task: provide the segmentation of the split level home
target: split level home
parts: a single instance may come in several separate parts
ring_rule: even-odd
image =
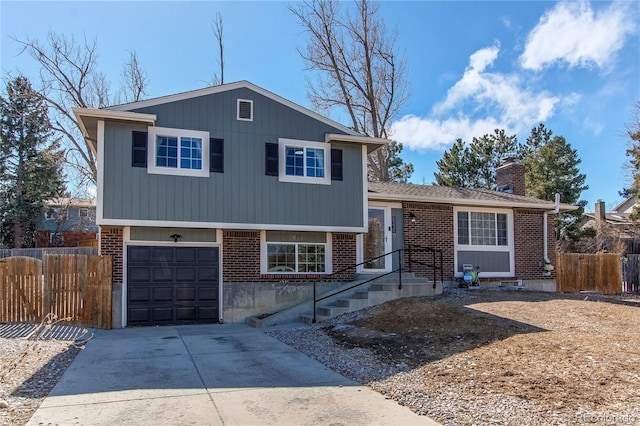
[[[524,174],[521,164],[508,163],[499,171],[503,192],[402,184],[367,182],[367,156],[389,141],[366,136],[248,82],[244,81],[101,109],[74,109],[82,130],[90,139],[98,161],[97,223],[99,227],[100,254],[114,256],[113,324],[118,326],[245,321],[248,316],[272,313],[310,297],[310,283],[328,278],[334,282],[348,282],[363,274],[381,274],[409,260],[385,254],[410,245],[433,248],[442,254],[442,279],[437,278],[439,293],[443,284],[455,284],[462,279],[463,265],[473,264],[485,283],[520,280],[533,287],[553,290],[554,214],[573,207],[524,197]],[[414,261],[426,255],[414,251]]]
[[[61,197],[45,201],[46,210],[44,216],[36,226],[36,248],[53,247],[64,247],[93,246],[96,241],[98,229],[96,223],[96,203],[94,199],[67,197]]]

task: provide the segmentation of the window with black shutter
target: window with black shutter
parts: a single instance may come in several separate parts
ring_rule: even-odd
[[[278,176],[279,172],[278,165],[279,145],[276,143],[265,143],[265,175],[270,176]]]
[[[335,180],[342,181],[343,179],[343,160],[342,155],[343,153],[341,149],[331,149],[331,180]]]
[[[147,132],[137,131],[132,131],[132,167],[140,167],[147,168]]]
[[[224,140],[216,138],[210,138],[210,171],[217,173],[224,173]]]

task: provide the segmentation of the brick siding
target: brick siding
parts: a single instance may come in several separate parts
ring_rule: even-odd
[[[522,210],[516,209],[514,213],[515,243],[515,254],[516,278],[525,280],[546,279],[554,279],[556,275],[552,272],[550,275],[543,275],[544,270],[540,265],[544,258],[542,229],[543,225],[543,212],[531,210]],[[555,219],[553,215],[549,215],[547,227],[547,250],[549,259],[552,265],[555,265],[555,231],[554,227]]]
[[[513,162],[510,162],[496,169],[496,184],[498,187],[506,185],[512,188],[514,195],[525,195],[525,166],[521,164]]]
[[[449,205],[429,204],[423,203],[403,202],[404,234],[405,245],[417,245],[443,250],[443,276],[445,281],[454,280],[454,238],[453,207]],[[432,278],[432,271],[414,263],[412,267],[417,276]],[[429,263],[433,260],[428,253],[412,253],[411,259]],[[409,268],[409,256],[405,255],[405,267]],[[415,223],[411,222],[410,213],[415,215]]]
[[[114,285],[123,283],[123,252],[124,248],[123,237],[123,228],[117,227],[108,227],[100,226],[100,255],[110,255],[113,259],[113,281]]]
[[[304,281],[324,278],[325,274],[279,274],[275,275],[261,274],[260,267],[261,258],[260,231],[240,231],[230,230],[223,232],[223,282],[277,282],[285,280],[290,281]],[[333,271],[337,271],[348,265],[354,265],[356,261],[356,245],[355,234],[339,234],[332,234],[332,265]],[[333,278],[337,280],[352,281],[354,276],[354,272],[344,272]]]

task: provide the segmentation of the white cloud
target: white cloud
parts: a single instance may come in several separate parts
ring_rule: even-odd
[[[444,120],[421,118],[414,115],[406,115],[392,125],[392,139],[402,142],[408,148],[419,150],[425,149],[444,150],[453,142],[460,138],[467,142],[471,142],[474,137],[479,137],[488,133],[492,133],[495,128],[507,129],[507,133],[511,132],[504,123],[498,122],[495,118],[489,117],[485,119],[473,120],[468,117],[449,118]]]
[[[520,61],[523,68],[538,71],[551,64],[558,62],[565,63],[571,67],[589,67],[594,65],[601,68],[606,68],[617,51],[622,48],[626,37],[636,31],[633,14],[627,3],[612,3],[609,7],[597,12],[593,10],[588,2],[580,2],[565,2],[559,3],[542,17],[536,27],[530,32],[524,52],[520,57]]]
[[[498,57],[500,47],[494,46],[478,50],[470,56],[470,62],[461,79],[450,88],[445,99],[434,107],[432,117],[422,118],[413,115],[405,116],[393,124],[393,138],[413,149],[442,149],[460,137],[469,143],[475,137],[479,137],[498,128],[515,133],[543,121],[552,116],[555,106],[562,100],[545,92],[536,92],[528,88],[517,75],[486,72]]]

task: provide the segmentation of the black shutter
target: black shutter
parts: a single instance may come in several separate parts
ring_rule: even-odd
[[[147,139],[148,135],[147,132],[133,131],[132,134],[132,167],[140,167],[147,168]]]
[[[224,173],[224,139],[210,138],[210,172],[220,173]]]
[[[331,180],[335,180],[342,181],[343,179],[343,164],[342,155],[343,153],[341,149],[331,149]]]
[[[279,172],[278,167],[279,169],[278,159],[279,147],[277,143],[265,143],[265,175],[270,176],[278,176]]]

